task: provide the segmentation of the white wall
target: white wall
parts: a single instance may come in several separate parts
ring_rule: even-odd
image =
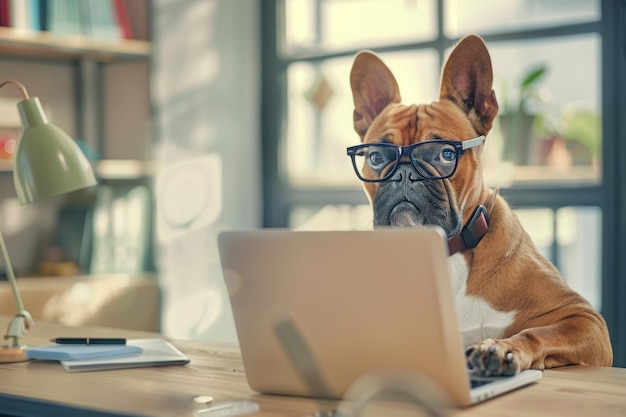
[[[220,342],[237,342],[228,298],[223,282],[215,238],[222,229],[257,227],[260,223],[259,101],[260,77],[258,2],[246,0],[154,0],[153,5],[153,35],[154,49],[152,87],[155,116],[156,158],[161,163],[157,178],[156,222],[157,266],[164,295],[163,332],[174,337],[202,339]]]

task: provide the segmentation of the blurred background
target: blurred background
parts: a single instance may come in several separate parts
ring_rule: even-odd
[[[0,71],[4,78],[17,78],[41,99],[53,121],[78,139],[95,165],[101,183],[94,189],[32,207],[16,204],[10,171],[11,141],[15,136],[17,115],[13,108],[18,95],[6,90],[0,98],[0,140],[4,145],[5,174],[0,175],[0,220],[21,285],[38,296],[31,301],[44,317],[72,324],[91,322],[130,326],[128,316],[147,316],[135,326],[161,331],[173,337],[237,342],[217,252],[216,236],[223,229],[267,227],[322,229],[353,229],[371,226],[371,210],[344,149],[360,141],[353,129],[349,73],[355,53],[364,48],[376,51],[396,75],[404,103],[426,103],[437,100],[441,67],[456,40],[469,33],[481,34],[490,50],[500,114],[485,144],[485,180],[509,201],[541,252],[555,263],[569,283],[603,313],[610,325],[618,365],[626,366],[626,312],[621,300],[626,297],[624,247],[626,224],[622,214],[626,198],[623,166],[626,104],[624,27],[626,20],[623,2],[608,0],[521,0],[472,2],[455,0],[156,0],[88,1],[54,0],[66,7],[47,5],[48,25],[23,28],[19,12],[12,11],[0,28]],[[89,19],[87,5],[110,4],[114,29]]]

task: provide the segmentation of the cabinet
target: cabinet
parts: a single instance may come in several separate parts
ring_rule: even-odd
[[[109,41],[79,36],[59,36],[52,33],[26,31],[0,26],[0,80],[15,78],[25,85],[30,95],[39,97],[51,120],[73,137],[81,140],[94,158],[94,168],[100,184],[115,187],[122,187],[136,183],[149,185],[152,172],[152,121],[150,101],[150,72],[151,44],[149,40],[149,2],[145,0],[128,2],[131,21],[140,22],[143,26],[134,40]],[[5,234],[11,257],[18,271],[35,272],[45,244],[55,232],[58,217],[49,211],[59,212],[63,206],[43,203],[41,216],[37,222],[34,237],[11,242],[12,237]],[[0,163],[0,200],[15,196],[11,175],[11,162],[5,160]],[[19,97],[19,93],[8,86],[0,90],[1,98]],[[95,196],[83,195],[74,198],[95,200]],[[3,229],[8,221],[3,218]],[[10,125],[1,128],[15,128]]]

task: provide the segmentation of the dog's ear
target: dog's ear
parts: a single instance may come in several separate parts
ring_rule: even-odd
[[[395,78],[391,72],[381,59],[372,52],[368,51],[362,51],[356,55],[350,75],[350,81],[353,97],[355,107],[353,116],[354,118],[354,127],[356,131],[360,136],[362,141],[371,124],[378,114],[391,103],[399,103],[401,99],[398,86]]]
[[[498,111],[498,105],[492,86],[493,78],[491,58],[484,42],[479,36],[470,35],[463,38],[456,46],[447,60],[442,73],[440,96],[440,100],[450,99],[467,114],[475,129],[479,134],[484,135],[491,129],[493,121]]]

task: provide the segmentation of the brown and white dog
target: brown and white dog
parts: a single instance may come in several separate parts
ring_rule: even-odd
[[[450,239],[458,234],[479,205],[487,207],[489,223],[488,231],[475,247],[466,249],[449,258],[458,317],[470,366],[487,375],[509,375],[528,368],[542,369],[574,364],[610,366],[612,362],[612,349],[605,321],[585,299],[568,287],[555,267],[537,251],[532,241],[507,203],[483,182],[481,157],[484,143],[458,154],[458,165],[453,175],[445,179],[423,179],[409,162],[399,165],[392,177],[382,182],[364,182],[364,188],[373,206],[374,226],[392,226],[407,227],[429,224],[441,226]],[[458,43],[447,60],[442,73],[439,101],[430,104],[402,105],[397,82],[388,67],[373,52],[361,51],[355,58],[350,77],[354,103],[354,127],[363,144],[384,142],[405,147],[423,141],[446,139],[462,141],[488,134],[499,109],[492,86],[492,65],[488,51],[481,37],[469,35]]]

